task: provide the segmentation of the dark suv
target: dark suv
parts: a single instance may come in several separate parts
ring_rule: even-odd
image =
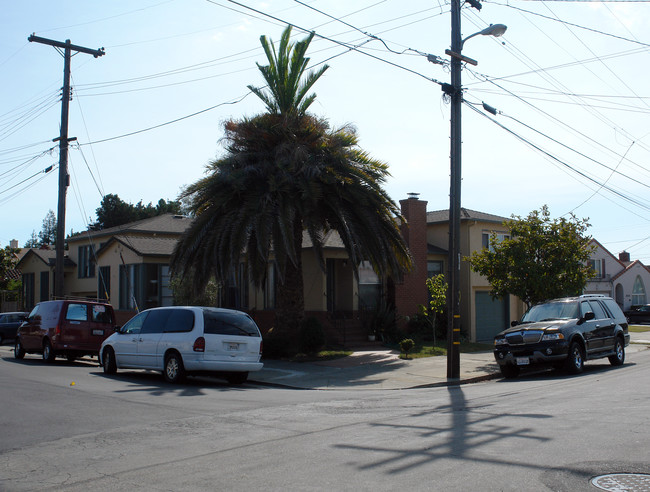
[[[504,377],[509,378],[516,377],[522,367],[545,365],[565,369],[570,373],[575,374],[582,372],[585,360],[608,357],[611,364],[615,366],[623,365],[625,357],[625,348],[629,343],[628,322],[620,308],[612,298],[600,295],[582,295],[582,296],[551,300],[531,307],[524,315],[520,321],[512,321],[512,327],[496,335],[494,341],[494,355]]]

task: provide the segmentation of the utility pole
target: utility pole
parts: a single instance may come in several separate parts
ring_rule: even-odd
[[[461,9],[460,0],[451,0],[451,52],[460,56],[451,56],[451,85],[448,89],[448,93],[451,99],[450,128],[450,198],[449,221],[449,256],[448,260],[449,274],[449,288],[447,304],[448,317],[447,336],[447,379],[460,379],[460,359],[459,355],[460,335],[460,219],[461,197],[461,150],[462,146],[461,127],[461,112],[462,96],[461,73],[461,58],[462,42],[460,26],[461,20]]]
[[[64,259],[65,227],[66,195],[69,184],[69,175],[67,171],[68,151],[68,143],[76,138],[68,139],[68,126],[69,104],[71,95],[70,88],[70,75],[71,51],[75,51],[93,55],[95,58],[105,55],[104,48],[95,50],[71,44],[70,40],[61,42],[39,37],[33,34],[28,37],[28,41],[44,44],[63,49],[64,63],[64,76],[62,92],[62,103],[60,136],[52,141],[59,141],[59,168],[58,191],[57,224],[57,233],[55,246],[56,252],[54,297],[60,297],[64,296]]]
[[[460,300],[461,296],[460,285],[461,250],[460,245],[462,160],[461,155],[462,144],[461,125],[461,112],[463,97],[461,76],[462,62],[476,66],[478,62],[461,54],[465,41],[477,35],[488,35],[499,37],[506,31],[507,26],[500,24],[490,24],[490,26],[463,39],[461,35],[461,0],[451,0],[451,50],[446,50],[446,54],[451,57],[451,84],[442,84],[442,90],[451,98],[450,129],[450,185],[448,283],[447,306],[448,317],[447,330],[447,379],[459,381],[460,377],[460,343],[461,319]],[[480,0],[465,0],[474,8],[481,10]]]

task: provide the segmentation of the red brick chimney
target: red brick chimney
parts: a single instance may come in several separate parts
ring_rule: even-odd
[[[410,193],[408,199],[400,200],[401,211],[406,221],[401,227],[401,231],[413,259],[413,270],[404,276],[403,281],[395,285],[395,303],[398,314],[402,316],[411,316],[419,312],[418,305],[426,305],[428,298],[426,283],[427,275],[427,240],[426,211],[427,201],[419,200],[418,194]]]

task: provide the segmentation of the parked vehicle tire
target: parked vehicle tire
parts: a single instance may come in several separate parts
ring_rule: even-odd
[[[14,357],[19,360],[24,358],[26,352],[25,351],[19,338],[18,337],[15,341],[14,350]]]
[[[115,374],[117,371],[115,356],[113,349],[107,346],[104,351],[102,357],[102,362],[103,372],[106,374]]]
[[[176,353],[170,353],[165,359],[163,374],[165,380],[170,383],[177,383],[182,382],[185,376],[185,372],[181,356]]]
[[[4,342],[3,336],[0,334],[0,344],[1,346]]]
[[[519,367],[511,364],[506,364],[504,365],[500,365],[500,370],[503,377],[507,379],[511,379],[516,378],[519,374],[520,370]]]
[[[582,348],[579,343],[574,341],[570,345],[565,367],[568,373],[573,374],[578,374],[582,372],[584,368],[584,356]]]
[[[616,366],[620,366],[624,364],[625,358],[625,352],[624,343],[621,337],[617,337],[616,340],[614,350],[616,354],[609,356],[609,361],[611,365]]]
[[[52,363],[55,359],[55,355],[50,342],[49,340],[45,340],[44,344],[43,345],[42,357],[44,362],[48,363]]]
[[[245,382],[247,380],[248,376],[248,372],[230,372],[232,373],[228,373],[226,377],[227,381],[231,384],[241,384]]]

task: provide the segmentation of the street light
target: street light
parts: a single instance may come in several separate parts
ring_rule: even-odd
[[[447,307],[448,316],[447,333],[447,379],[460,380],[460,359],[459,355],[460,335],[460,221],[461,199],[461,107],[462,103],[461,62],[465,62],[476,66],[476,61],[463,56],[461,52],[464,44],[468,39],[478,35],[484,35],[501,36],[508,28],[502,24],[495,24],[462,39],[460,26],[461,10],[460,0],[451,0],[451,50],[446,50],[447,54],[451,56],[451,85],[443,85],[443,90],[451,97],[450,132],[450,200],[449,223],[449,265]]]
[[[499,37],[503,35],[507,30],[507,26],[503,24],[491,24],[490,26],[469,36],[465,38],[461,41],[461,50],[466,41],[471,38],[478,35],[491,35],[495,37]]]

